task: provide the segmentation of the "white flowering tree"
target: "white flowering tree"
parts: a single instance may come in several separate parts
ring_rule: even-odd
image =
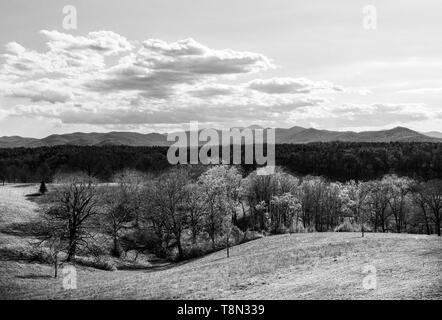
[[[299,216],[301,209],[301,204],[298,198],[291,193],[287,192],[279,196],[277,195],[273,196],[270,202],[270,211],[271,231],[274,233],[278,233],[284,229],[288,228],[291,232],[295,226],[296,230],[298,226]]]
[[[224,166],[222,165],[210,168],[199,177],[198,182],[204,195],[203,200],[205,204],[204,224],[204,228],[211,238],[212,244],[212,248],[216,249],[216,236],[221,233],[225,234],[227,249],[229,246],[230,234],[233,227],[232,221],[237,209],[241,182],[242,178],[235,167]]]
[[[366,221],[368,210],[368,204],[369,188],[367,184],[361,182],[357,182],[353,180],[343,185],[341,196],[343,201],[342,204],[343,205],[342,210],[350,216],[353,217],[354,221],[361,225],[361,229],[362,237],[364,237],[364,224]]]

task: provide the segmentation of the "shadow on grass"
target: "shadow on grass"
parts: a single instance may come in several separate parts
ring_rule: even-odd
[[[16,278],[23,279],[49,279],[54,278],[53,276],[49,275],[45,274],[47,275],[31,274],[27,274],[29,275],[20,275],[16,276]]]
[[[33,198],[42,196],[44,194],[38,193],[31,193],[33,194],[28,194],[24,196],[29,199],[29,198]]]
[[[172,269],[181,266],[188,264],[188,263],[196,261],[203,258],[205,256],[200,256],[202,257],[197,257],[189,259],[178,261],[161,262],[147,266],[139,264],[130,264],[120,265],[118,266],[118,270],[132,271],[142,271],[147,273]]]
[[[165,263],[167,264],[149,266],[137,265],[128,265],[118,266],[118,270],[131,271],[138,271],[151,272],[167,270],[177,266],[179,265],[175,263]]]
[[[25,183],[21,184],[12,186],[14,188],[24,188],[32,186],[36,186],[38,184],[34,183]]]
[[[34,237],[42,235],[43,229],[43,225],[41,221],[29,221],[31,222],[19,223],[15,223],[9,224],[0,228],[0,232],[5,234],[23,237]]]

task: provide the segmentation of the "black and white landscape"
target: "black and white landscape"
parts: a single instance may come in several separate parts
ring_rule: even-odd
[[[275,300],[442,300],[442,41],[441,4],[436,0],[371,1],[231,0],[99,0],[93,1],[20,0],[0,2],[0,300],[22,299]]]

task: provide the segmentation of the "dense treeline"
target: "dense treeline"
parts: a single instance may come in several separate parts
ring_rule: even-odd
[[[427,180],[437,178],[442,178],[442,143],[401,143],[397,142],[387,143],[353,143],[333,142],[331,143],[317,143],[301,145],[279,145],[276,149],[276,161],[278,165],[283,166],[290,170],[303,175],[307,174],[323,176],[335,180],[344,181],[353,180],[369,180],[381,177],[386,174],[398,174]]]
[[[442,143],[356,143],[334,142],[332,143],[315,143],[299,145],[290,144],[276,145],[276,164],[285,168],[289,171],[301,175],[316,175],[340,181],[376,179],[386,174],[396,174],[426,180],[442,178]],[[160,173],[166,168],[170,166],[167,160],[167,147],[91,146],[55,146],[53,147],[0,149],[0,180],[8,182],[34,182],[44,180],[51,181],[55,174],[81,171],[103,181],[108,181],[115,173],[124,169],[134,169],[144,172]],[[255,169],[254,165],[242,166],[247,173]]]
[[[165,168],[169,166],[166,155],[167,153],[167,147],[140,147],[118,146],[69,146],[62,146],[31,148],[0,149],[0,179],[9,182],[35,182],[43,180],[51,181],[54,176],[60,173],[67,173],[80,171],[92,177],[95,177],[103,181],[107,181],[117,172],[127,168],[137,169],[142,172],[160,172]]]

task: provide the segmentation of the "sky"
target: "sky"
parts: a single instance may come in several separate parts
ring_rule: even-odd
[[[198,121],[201,127],[223,128],[256,124],[268,127],[285,127],[300,126],[334,130],[377,130],[403,126],[419,131],[442,131],[442,2],[438,0],[339,0],[124,0],[61,1],[57,0],[1,0],[0,5],[0,136],[16,135],[40,138],[54,133],[123,131],[150,132],[166,132],[189,128],[189,121]],[[71,11],[62,11],[68,4],[76,10],[75,25]]]

